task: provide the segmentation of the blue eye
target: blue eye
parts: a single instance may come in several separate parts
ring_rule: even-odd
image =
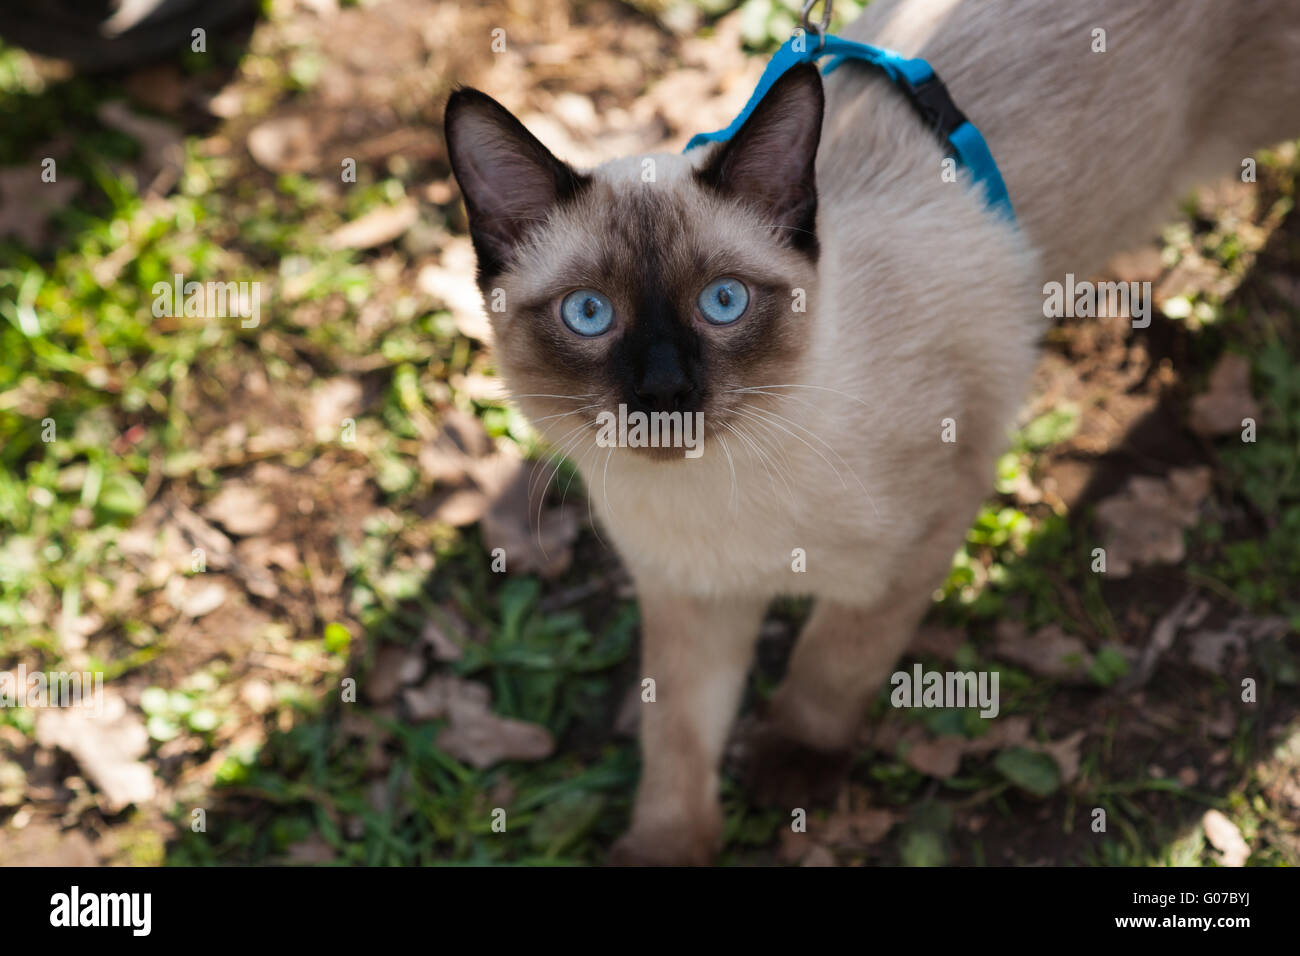
[[[609,329],[612,324],[614,316],[613,306],[605,296],[595,290],[581,289],[567,295],[561,303],[561,315],[566,325],[577,334],[585,336],[597,336]]]
[[[740,318],[745,311],[749,300],[748,290],[742,282],[733,278],[719,278],[707,285],[701,293],[698,299],[699,308],[709,322],[720,325],[730,324]]]

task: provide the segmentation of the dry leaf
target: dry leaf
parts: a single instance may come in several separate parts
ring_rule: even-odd
[[[181,136],[177,128],[170,123],[136,114],[123,102],[115,101],[102,104],[97,113],[100,122],[136,139],[143,151],[137,162],[137,179],[142,195],[163,196],[179,181],[184,166],[184,153]]]
[[[951,777],[957,773],[961,758],[966,751],[967,738],[956,735],[944,735],[931,740],[924,740],[914,744],[907,750],[904,759],[908,765],[921,772],[940,779]]]
[[[200,510],[204,516],[221,525],[230,533],[247,536],[265,533],[275,525],[279,517],[279,511],[262,490],[235,478],[224,483],[219,493]]]
[[[337,857],[337,852],[331,844],[318,834],[313,834],[306,839],[290,845],[286,849],[286,862],[297,865],[322,864],[334,861]]]
[[[544,579],[559,576],[567,570],[572,560],[572,545],[578,536],[578,526],[573,507],[539,508],[539,504],[547,489],[546,479],[531,480],[536,468],[552,468],[548,462],[535,462],[530,469],[517,460],[499,460],[491,463],[500,470],[493,478],[487,479],[483,461],[475,468],[480,480],[493,486],[489,508],[482,518],[482,535],[485,548],[490,552],[497,548],[503,549],[507,559],[506,569],[510,573],[539,573]]]
[[[799,865],[803,867],[834,867],[838,866],[835,856],[829,849],[819,844],[813,844],[803,857]]]
[[[304,411],[304,420],[318,440],[328,441],[337,439],[340,435],[344,420],[359,415],[363,406],[363,388],[358,380],[348,377],[336,377],[316,384],[311,390],[310,399]]]
[[[1059,767],[1062,783],[1071,783],[1077,776],[1080,760],[1080,746],[1086,735],[1085,731],[1079,730],[1062,739],[1045,743],[1030,739],[1030,718],[1021,715],[994,719],[987,733],[977,738],[968,738],[958,735],[943,735],[928,740],[922,727],[911,727],[901,739],[911,745],[902,758],[908,765],[921,772],[939,779],[945,779],[957,774],[962,756],[979,755],[1012,747],[1021,747],[1051,756]],[[893,752],[893,746],[881,747],[878,739],[876,745],[887,752]]]
[[[1203,436],[1218,436],[1237,432],[1243,428],[1242,420],[1246,418],[1259,419],[1259,406],[1251,394],[1250,363],[1246,357],[1233,353],[1224,353],[1210,375],[1207,391],[1192,400],[1190,424],[1192,429]]]
[[[417,275],[417,286],[424,292],[442,303],[451,313],[457,327],[462,335],[486,343],[491,341],[491,327],[483,308],[481,292],[474,280],[475,270],[475,258],[472,245],[468,239],[458,238],[448,243],[443,251],[441,264],[424,266]]]
[[[447,409],[442,416],[442,429],[437,437],[420,449],[417,460],[423,474],[433,482],[460,483],[469,475],[474,459],[485,457],[493,452],[494,446],[491,438],[477,418],[454,409]]]
[[[415,720],[448,719],[448,724],[440,733],[436,742],[441,749],[479,769],[484,769],[504,760],[541,760],[553,753],[555,742],[549,731],[540,725],[498,716],[490,710],[490,693],[487,686],[447,675],[434,675],[420,687],[407,689],[402,697]]]
[[[474,487],[452,490],[441,498],[434,508],[430,516],[433,520],[445,523],[454,527],[464,527],[478,522],[488,510],[489,500],[480,490]]]
[[[997,624],[995,653],[1001,659],[1025,668],[1035,674],[1074,683],[1089,683],[1089,672],[1094,659],[1080,638],[1069,636],[1057,625],[1049,625],[1040,629],[1031,636],[1027,635],[1023,622],[1007,619]]]
[[[152,800],[155,794],[153,769],[139,760],[148,752],[148,735],[143,724],[117,693],[106,690],[102,692],[102,712],[96,714],[93,709],[53,708],[42,710],[36,718],[36,739],[41,746],[61,748],[72,756],[88,779],[102,791],[112,812],[117,812],[132,803],[141,804]]]
[[[414,201],[407,199],[392,206],[375,209],[333,231],[326,241],[334,249],[368,249],[393,241],[405,233],[418,219],[418,207]]]
[[[52,213],[66,206],[81,185],[79,181],[65,176],[48,183],[40,181],[40,166],[26,166],[0,170],[0,237],[13,236],[26,245],[35,248],[41,246],[48,237],[48,223]],[[31,336],[38,334],[39,328],[23,329]]]
[[[463,648],[466,638],[463,633],[456,633],[454,637],[445,629],[433,620],[426,620],[421,632],[421,641],[430,646],[437,661],[448,662],[461,659],[464,653]]]
[[[72,829],[65,832],[41,819],[20,829],[7,826],[3,833],[4,852],[0,854],[0,867],[97,867],[100,862],[92,844],[80,830]]]
[[[1196,523],[1200,505],[1209,492],[1212,479],[1211,469],[1205,466],[1171,470],[1167,479],[1144,476],[1133,476],[1122,491],[1100,503],[1096,510],[1106,552],[1107,573],[1119,577],[1127,577],[1136,564],[1179,563],[1185,556],[1184,531]]]
[[[1203,815],[1202,824],[1206,837],[1210,844],[1222,853],[1222,865],[1229,867],[1239,867],[1244,866],[1251,853],[1250,847],[1243,838],[1237,826],[1220,811],[1212,809]]]
[[[1031,744],[1029,749],[1036,749],[1051,756],[1059,767],[1062,784],[1072,783],[1077,777],[1081,760],[1080,746],[1086,735],[1086,731],[1081,729],[1063,739],[1045,744]]]
[[[227,590],[223,584],[216,580],[208,580],[200,575],[192,578],[170,578],[167,588],[167,596],[171,604],[186,616],[197,619],[216,611],[227,599]]]
[[[452,701],[456,700],[471,708],[487,708],[490,703],[490,691],[482,684],[445,675],[434,675],[421,686],[405,689],[403,699],[413,719],[418,721],[442,719],[450,712]]]
[[[414,683],[420,679],[424,669],[424,662],[419,652],[418,646],[414,647],[385,643],[378,650],[375,661],[366,678],[365,688],[367,698],[377,704],[387,703],[396,697],[398,691],[402,686]]]
[[[944,661],[951,661],[957,650],[966,640],[965,630],[933,624],[923,624],[912,639],[908,649],[910,655],[928,654]]]
[[[783,826],[778,832],[778,842],[777,855],[780,860],[789,864],[796,864],[805,856],[814,844],[807,833],[794,831],[788,826]]]
[[[554,739],[546,728],[532,723],[500,717],[489,710],[453,713],[452,723],[439,734],[436,743],[441,749],[479,769],[485,769],[499,762],[509,760],[541,760],[550,756],[554,749]]]
[[[1243,616],[1230,621],[1223,629],[1207,629],[1194,632],[1188,639],[1190,647],[1189,660],[1193,665],[1208,673],[1221,675],[1232,657],[1246,654],[1248,645],[1258,640],[1282,637],[1289,632],[1289,624],[1286,618],[1278,616],[1264,618]]]
[[[897,813],[886,809],[869,807],[853,811],[836,811],[831,814],[824,829],[819,829],[818,836],[827,843],[836,846],[851,845],[855,847],[863,847],[879,843],[901,819]]]
[[[300,116],[272,118],[257,125],[247,135],[247,146],[255,162],[273,172],[302,172],[315,168],[320,163],[315,136],[308,118]]]

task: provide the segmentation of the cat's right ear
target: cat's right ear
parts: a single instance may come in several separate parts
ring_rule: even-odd
[[[450,161],[465,200],[471,236],[478,258],[480,282],[500,273],[529,229],[539,221],[545,221],[554,205],[575,195],[587,183],[587,178],[553,156],[508,110],[492,98],[474,89],[461,87],[450,96],[445,113],[444,128]]]
[[[792,67],[779,77],[733,137],[721,146],[696,174],[698,180],[725,195],[734,196],[757,208],[783,233],[787,242],[815,256],[817,252],[815,163],[820,137],[825,99],[820,74],[814,65],[805,63]]]

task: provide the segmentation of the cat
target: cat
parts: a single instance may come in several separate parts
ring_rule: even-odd
[[[748,786],[789,810],[826,791],[844,772],[869,703],[894,668],[990,486],[994,464],[1024,398],[1044,331],[1043,283],[1093,271],[1112,253],[1151,234],[1181,192],[1200,177],[1234,172],[1252,150],[1300,133],[1300,21],[1294,0],[1031,3],[1009,0],[878,0],[841,34],[927,59],[990,144],[1016,209],[1016,223],[990,209],[965,175],[945,176],[945,149],[896,89],[871,69],[849,62],[824,79],[808,64],[782,75],[731,140],[678,155],[631,156],[580,172],[555,157],[506,110],[482,92],[459,88],[449,99],[444,120],[449,156],[464,199],[501,374],[541,434],[577,464],[600,522],[635,580],[642,616],[642,677],[654,679],[655,699],[640,708],[643,768],[630,828],[610,852],[617,863],[708,864],[720,849],[719,766],[767,605],[778,594],[812,595],[816,602],[753,742]],[[703,413],[704,454],[600,442],[598,415]]]

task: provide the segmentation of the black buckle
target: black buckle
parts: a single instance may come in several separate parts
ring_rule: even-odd
[[[898,85],[926,126],[931,129],[945,142],[955,130],[968,120],[956,105],[938,74],[933,74],[919,86],[913,86],[903,77]]]

